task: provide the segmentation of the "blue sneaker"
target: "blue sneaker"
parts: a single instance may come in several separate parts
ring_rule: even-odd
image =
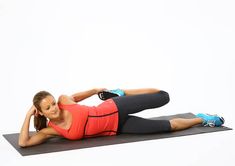
[[[119,89],[115,89],[113,90],[105,90],[101,92],[98,93],[99,98],[102,100],[107,100],[107,99],[119,96],[125,96],[125,94],[123,90]]]
[[[200,113],[195,116],[203,119],[203,121],[202,125],[212,127],[219,127],[223,125],[225,121],[224,118],[217,115],[213,115]]]
[[[116,90],[112,90],[108,91],[118,95],[119,96],[124,96],[125,94],[123,90],[119,89],[114,89]]]

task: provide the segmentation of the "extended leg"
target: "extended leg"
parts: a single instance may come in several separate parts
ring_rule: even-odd
[[[203,120],[201,118],[185,119],[181,118],[177,118],[170,120],[155,120],[145,119],[140,117],[132,116],[128,116],[126,121],[123,125],[119,130],[121,133],[138,134],[151,134],[155,133],[168,132],[182,130],[189,128],[195,125],[202,124]]]
[[[145,119],[140,117],[134,116],[128,116],[123,126],[120,126],[119,131],[120,133],[133,134],[152,134],[164,132],[170,132],[171,130],[171,126],[169,120],[155,120]]]
[[[201,118],[186,119],[182,118],[176,118],[171,120],[170,121],[171,129],[172,131],[183,130],[191,127],[198,124],[202,124],[203,123],[203,119]]]

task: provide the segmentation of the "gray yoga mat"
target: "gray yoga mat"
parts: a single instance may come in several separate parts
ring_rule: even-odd
[[[74,141],[69,140],[62,138],[54,138],[50,139],[44,143],[39,145],[34,146],[25,148],[22,148],[18,146],[18,141],[19,133],[7,134],[3,135],[8,142],[23,156],[39,154],[63,151],[77,149],[88,148],[109,145],[127,143],[134,142],[165,138],[182,136],[213,132],[229,130],[233,130],[232,129],[224,126],[211,128],[212,127],[204,127],[200,125],[199,125],[188,129],[180,131],[166,133],[154,134],[137,135],[131,134],[123,134],[115,136],[111,136],[91,138]],[[164,116],[153,118],[150,119],[167,119],[169,120],[173,118],[191,118],[195,117],[195,115],[191,113],[183,113],[185,114],[180,114],[168,116]]]

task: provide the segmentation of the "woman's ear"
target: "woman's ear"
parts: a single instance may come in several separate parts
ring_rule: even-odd
[[[38,110],[38,114],[42,116],[43,116],[43,113],[39,111]]]
[[[39,115],[43,116],[42,112],[41,112],[36,109],[35,116],[37,117]]]

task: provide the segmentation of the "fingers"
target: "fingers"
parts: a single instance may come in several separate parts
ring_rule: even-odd
[[[27,114],[31,115],[29,116],[36,115],[37,116],[38,115],[38,111],[34,105],[33,104]]]

